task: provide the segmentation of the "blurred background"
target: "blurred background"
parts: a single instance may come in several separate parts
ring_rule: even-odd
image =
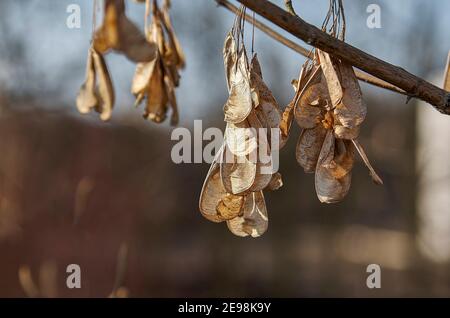
[[[92,0],[40,0],[14,1],[0,0],[0,297],[107,297],[114,289],[119,296],[138,297],[258,297],[383,297],[450,296],[450,147],[446,138],[450,132],[450,118],[440,115],[429,106],[412,99],[407,105],[405,97],[363,84],[362,88],[369,112],[360,140],[385,183],[383,187],[374,185],[361,161],[355,166],[351,191],[342,204],[320,205],[314,190],[314,176],[305,174],[295,161],[295,145],[300,131],[295,127],[288,145],[281,153],[281,170],[285,186],[277,192],[265,193],[270,221],[269,231],[259,239],[244,239],[233,236],[225,226],[208,222],[198,212],[198,199],[203,181],[209,168],[208,164],[174,164],[171,160],[171,128],[168,123],[158,125],[142,120],[143,109],[134,109],[130,86],[135,66],[121,55],[108,54],[107,60],[118,97],[111,122],[103,123],[95,115],[81,116],[75,108],[76,93],[84,80],[85,63],[91,32]],[[348,25],[347,42],[441,86],[450,41],[449,2],[445,0],[345,0]],[[173,22],[187,56],[187,68],[182,74],[181,86],[177,91],[181,115],[181,126],[192,129],[194,120],[201,119],[204,127],[224,127],[222,107],[227,97],[222,58],[223,40],[235,17],[212,0],[173,0]],[[255,44],[266,80],[281,105],[286,105],[294,95],[289,81],[296,77],[305,59],[256,30]],[[327,0],[293,0],[299,16],[319,27],[327,11]],[[369,290],[366,285],[366,267],[372,263],[381,265],[381,289]],[[66,288],[66,267],[70,264],[80,264],[82,289]],[[382,29],[369,29],[366,24],[368,4],[380,5]],[[81,29],[69,29],[66,24],[69,4],[78,4],[81,9]],[[143,26],[144,6],[127,0],[129,17]]]

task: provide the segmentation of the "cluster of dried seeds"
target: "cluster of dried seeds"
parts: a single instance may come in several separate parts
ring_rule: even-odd
[[[358,151],[369,169],[373,180],[379,184],[383,183],[371,166],[361,146],[357,140],[361,126],[366,116],[367,110],[362,98],[360,87],[352,67],[322,51],[316,50],[313,62],[307,62],[303,67],[299,80],[295,82],[296,96],[285,111],[285,118],[295,118],[297,123],[303,130],[298,140],[296,152],[297,161],[304,169],[306,173],[315,173],[315,185],[318,198],[322,203],[333,203],[341,201],[349,191],[351,180],[351,174],[354,163],[355,148]],[[289,128],[285,132],[289,134]]]
[[[271,135],[273,130],[278,132],[282,114],[275,99],[263,80],[261,68],[255,53],[250,64],[245,47],[239,38],[242,34],[240,27],[236,24],[232,31],[227,35],[224,46],[224,61],[229,97],[224,107],[225,120],[227,124],[224,142],[207,175],[200,197],[200,210],[203,216],[212,222],[221,222],[226,221],[229,229],[235,235],[244,237],[249,236],[256,237],[261,236],[268,228],[268,217],[263,190],[276,190],[282,186],[281,174],[272,172],[272,145],[279,147],[279,143],[274,143],[272,138],[279,140],[280,136]]]
[[[105,121],[110,119],[114,102],[114,91],[111,79],[103,55],[113,50],[122,54],[138,65],[132,84],[132,92],[136,97],[136,107],[146,98],[146,109],[144,117],[159,123],[165,119],[169,103],[172,108],[171,124],[176,125],[178,121],[178,108],[174,89],[179,86],[180,77],[178,71],[185,67],[185,57],[174,31],[169,14],[170,0],[165,0],[161,10],[158,6],[157,0],[153,0],[152,10],[150,8],[150,0],[146,0],[146,31],[144,36],[136,26],[126,17],[124,0],[105,0],[103,23],[95,32],[91,48],[89,50],[85,83],[82,86],[77,98],[77,107],[81,114],[87,114],[93,109],[100,113],[100,118]],[[151,25],[147,27],[147,18],[151,10],[152,18]]]
[[[175,88],[179,86],[180,77],[179,72],[185,65],[185,58],[179,42],[174,32],[169,14],[170,2],[166,0],[161,10],[159,9],[156,0],[153,3],[151,25],[147,27],[146,34],[148,41],[157,45],[158,51],[155,58],[149,62],[138,64],[136,70],[132,85],[132,92],[136,97],[136,107],[146,98],[146,106],[144,117],[153,121],[159,123],[165,120],[169,103],[172,109],[171,124],[176,126],[179,120],[177,102],[175,94]]]
[[[224,58],[229,97],[224,109],[227,125],[224,144],[215,159],[209,171],[203,187],[200,199],[200,211],[208,219],[214,222],[226,221],[232,233],[239,236],[259,236],[267,230],[267,212],[262,190],[267,189],[278,189],[282,184],[281,177],[278,173],[266,175],[259,173],[265,166],[260,162],[248,160],[249,155],[266,145],[273,138],[279,139],[279,149],[288,141],[293,121],[303,130],[297,142],[296,159],[307,173],[315,173],[315,185],[317,196],[322,203],[335,203],[341,201],[349,192],[356,151],[360,154],[375,183],[382,184],[382,180],[373,169],[358,139],[361,125],[365,119],[367,110],[363,101],[360,87],[352,66],[316,48],[313,58],[304,64],[298,80],[294,80],[295,97],[282,113],[269,89],[263,82],[261,68],[255,54],[249,66],[245,46],[239,47],[241,29],[235,26],[225,39]],[[326,32],[329,21],[333,21],[329,33],[344,40],[345,26],[345,19],[341,0],[332,0],[323,28]],[[277,134],[273,136],[273,130],[262,138],[249,132],[239,133],[244,128],[262,128],[276,128]],[[344,21],[340,32],[338,32],[341,21]]]

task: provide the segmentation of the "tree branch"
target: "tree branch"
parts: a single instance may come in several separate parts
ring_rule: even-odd
[[[296,52],[306,57],[311,53],[305,48],[288,39],[277,32],[257,19],[253,19],[253,17],[247,14],[244,18],[250,23],[254,23],[255,27],[257,28],[272,38]],[[355,70],[356,75],[359,80],[375,86],[395,92],[401,94],[406,95],[405,91],[391,84],[358,70]],[[226,0],[216,0],[217,3],[223,7],[236,14],[239,14],[239,9],[228,1]]]
[[[388,63],[333,37],[301,19],[292,15],[279,7],[266,0],[237,0],[242,4],[298,38],[313,46],[326,52],[368,73],[402,89],[411,97],[416,97],[432,105],[439,111],[444,114],[450,115],[450,93],[412,74],[401,68]]]

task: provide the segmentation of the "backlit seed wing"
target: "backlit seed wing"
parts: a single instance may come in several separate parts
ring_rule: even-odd
[[[178,105],[175,93],[175,88],[172,79],[167,75],[164,76],[164,81],[166,93],[167,94],[168,102],[170,105],[172,109],[171,122],[170,122],[172,126],[174,126],[178,125],[179,119]]]
[[[322,203],[333,203],[340,202],[347,194],[350,188],[351,180],[351,170],[353,163],[353,156],[352,149],[345,147],[349,144],[335,138],[332,131],[328,131],[320,154],[316,169],[315,180],[316,193],[319,199]]]
[[[296,121],[298,125],[302,128],[309,129],[314,128],[321,120],[323,116],[322,112],[327,104],[327,92],[325,88],[322,84],[318,83],[319,84],[310,85],[304,92],[300,98],[299,102],[295,108],[294,112]]]
[[[280,130],[281,134],[280,145],[280,149],[285,146],[289,138],[291,128],[294,117],[295,101],[292,101],[285,109],[282,115],[282,119],[280,123]]]
[[[167,108],[167,103],[168,99],[165,87],[162,68],[161,61],[158,60],[153,73],[150,80],[148,88],[147,97],[146,108],[145,112],[144,117],[153,121],[157,123],[160,123],[165,120],[166,116]]]
[[[233,35],[231,31],[227,34],[227,35],[225,39],[223,51],[223,55],[225,71],[227,85],[228,89],[229,93],[231,89],[231,82],[232,72],[234,72],[236,68],[237,59],[237,55],[236,42]]]
[[[257,149],[258,144],[257,135],[257,130],[251,127],[246,119],[242,122],[237,124],[228,123],[225,132],[225,141],[229,149],[234,155],[239,156],[246,156],[253,152]]]
[[[335,122],[334,127],[334,133],[336,138],[341,139],[351,140],[357,138],[359,135],[360,130],[360,126],[357,126],[353,128],[348,128]]]
[[[266,232],[268,227],[268,216],[264,196],[262,191],[251,193],[245,196],[244,205],[242,209],[243,215],[226,222],[230,231],[234,234],[238,236],[244,237],[251,236],[255,238],[260,236]]]
[[[282,175],[278,172],[274,174],[273,174],[270,182],[267,188],[272,191],[275,191],[280,189],[283,185]]]
[[[257,168],[256,162],[253,162],[248,159],[247,156],[235,156],[229,149],[225,144],[223,153],[222,160],[220,167],[220,173],[223,185],[225,189],[228,193],[235,194],[239,195],[245,193],[250,189],[253,184],[255,180]]]
[[[251,161],[256,160],[257,163],[256,168],[256,173],[254,182],[249,191],[256,192],[264,190],[268,185],[271,181],[273,172],[272,159],[272,155],[270,147],[268,142],[267,133],[258,119],[256,115],[252,112],[249,116],[248,119],[251,127],[256,128],[257,134],[257,141],[258,147],[257,151],[254,152],[250,155],[255,155],[256,158],[250,158]]]
[[[95,89],[96,85],[96,75],[92,49],[89,49],[87,62],[86,73],[86,78],[84,83],[81,87],[76,100],[77,107],[80,113],[85,114],[87,113],[98,104],[98,100]]]
[[[251,65],[251,72],[257,75],[262,79],[263,79],[262,69],[258,59],[257,56],[256,52],[252,58]]]
[[[339,69],[341,76],[341,83],[343,91],[343,97],[341,103],[337,104],[334,110],[334,114],[336,118],[344,127],[351,128],[355,128],[362,124],[367,114],[367,109],[365,104],[363,101],[361,90],[352,66],[345,63],[339,63]]]
[[[94,51],[93,56],[95,71],[98,76],[98,91],[99,103],[96,110],[100,113],[100,118],[104,121],[109,120],[111,116],[113,107],[115,100],[114,90],[110,75],[107,68],[106,64],[102,55]]]
[[[105,11],[103,24],[96,32],[94,38],[94,47],[97,52],[101,54],[107,53],[111,49],[121,52],[131,60],[138,63],[141,62],[149,62],[155,58],[157,51],[156,45],[147,41],[140,31],[125,15],[125,4],[123,0],[105,0]]]
[[[317,51],[320,59],[320,63],[326,82],[332,105],[335,107],[342,101],[343,97],[343,89],[340,82],[339,76],[330,55],[324,51],[318,50]]]
[[[301,134],[298,140],[296,150],[296,158],[299,165],[303,168],[306,173],[313,173],[315,172],[320,153],[326,136],[328,131],[322,125],[318,125],[311,129],[304,129]]]
[[[209,170],[203,185],[200,197],[199,204],[199,208],[202,215],[209,220],[215,222],[221,222],[224,220],[218,215],[217,208],[218,204],[226,194],[226,191],[222,184],[220,176],[220,167],[218,162],[218,158],[222,157],[223,146],[216,156]]]
[[[158,59],[155,58],[155,59],[150,62],[146,63],[141,63],[137,64],[136,69],[132,83],[132,90],[131,88],[132,93],[136,96],[143,93],[146,89],[148,86],[156,65]]]
[[[166,29],[169,38],[169,42],[172,50],[175,54],[176,58],[174,62],[178,69],[184,68],[186,64],[186,58],[181,45],[173,27],[170,16],[169,11],[170,7],[167,3],[163,6],[162,13],[163,16],[162,20],[163,24]]]
[[[231,85],[229,97],[224,107],[225,121],[231,123],[239,123],[245,120],[251,111],[253,107],[252,97],[248,71],[247,58],[244,49],[240,55],[237,67],[233,69],[230,75],[230,83]]]

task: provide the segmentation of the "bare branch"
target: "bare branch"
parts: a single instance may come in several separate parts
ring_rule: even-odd
[[[272,29],[268,26],[256,19],[247,14],[244,18],[250,23],[254,23],[255,27],[257,28],[272,38],[296,52],[306,57],[311,53],[305,48],[288,39]],[[401,94],[406,95],[405,91],[391,84],[358,70],[355,70],[356,75],[359,80],[375,86],[395,92]],[[239,12],[238,8],[226,0],[216,0],[217,3],[227,9],[236,14],[240,13]]]

